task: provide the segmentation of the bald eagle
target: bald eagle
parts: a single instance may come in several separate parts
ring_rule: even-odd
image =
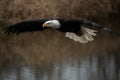
[[[75,41],[82,43],[84,43],[84,44],[94,40],[93,36],[96,36],[97,29],[101,30],[102,31],[111,32],[109,33],[113,32],[109,29],[96,23],[89,21],[85,19],[81,19],[82,18],[78,19],[48,19],[32,20],[25,21],[18,23],[17,23],[8,27],[4,29],[3,30],[4,33],[9,34],[13,33],[14,34],[18,34],[24,32],[40,31],[42,31],[49,28],[52,28],[62,32],[66,32],[65,35],[65,37],[67,37]],[[81,32],[81,34],[77,34],[79,33]]]

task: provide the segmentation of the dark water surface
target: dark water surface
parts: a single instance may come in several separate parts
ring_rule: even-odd
[[[50,64],[46,66],[42,65],[40,67],[36,66],[14,66],[14,65],[4,69],[4,67],[3,66],[3,70],[0,71],[0,80],[120,80],[120,55],[116,53],[112,53],[110,54],[109,54],[98,56],[97,55],[93,56],[85,57],[81,59],[69,60],[70,61],[59,62],[55,61]]]
[[[19,65],[22,63],[17,62],[16,64],[12,64],[12,63],[9,65],[0,67],[0,80],[120,80],[120,46],[120,42],[118,42],[120,40],[116,40],[117,42],[113,41],[109,42],[106,40],[106,42],[102,43],[102,40],[100,44],[99,40],[96,42],[94,42],[87,45],[81,45],[81,47],[75,46],[79,43],[75,43],[71,45],[77,48],[77,47],[80,49],[66,48],[65,48],[61,45],[58,46],[62,46],[60,50],[64,49],[67,50],[72,50],[68,53],[63,53],[66,51],[57,52],[56,50],[54,53],[54,48],[51,52],[53,53],[40,54],[41,56],[35,53],[33,54],[32,52],[27,55],[27,53],[20,54],[24,56],[29,57],[25,60],[29,63],[30,60],[32,64],[25,64]],[[81,50],[79,51],[74,51],[76,50]],[[106,43],[107,45],[103,44]],[[91,48],[92,45],[93,48]],[[29,48],[28,48],[29,50],[31,49]],[[56,48],[55,44],[54,45]],[[90,46],[90,49],[87,48],[89,48]],[[70,46],[69,44],[68,46]],[[34,64],[35,63],[37,64]]]

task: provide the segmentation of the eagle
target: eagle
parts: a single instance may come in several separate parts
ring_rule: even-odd
[[[94,36],[98,35],[96,34],[98,31],[98,30],[107,32],[111,33],[115,33],[115,32],[112,31],[108,28],[94,22],[88,20],[86,19],[80,18],[78,19],[45,19],[33,20],[29,20],[23,21],[7,27],[3,29],[3,32],[7,34],[17,34],[25,32],[41,31],[48,29],[55,29],[61,32],[65,32],[65,37],[66,37],[75,41],[77,41],[77,42],[86,44],[87,43],[94,40]],[[116,34],[120,34],[118,33],[116,33]]]

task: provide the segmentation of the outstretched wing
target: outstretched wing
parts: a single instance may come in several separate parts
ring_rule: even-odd
[[[46,21],[46,19],[43,19],[39,20],[33,20],[21,22],[10,26],[3,29],[3,32],[7,34],[13,33],[14,34],[18,34],[24,32],[38,31],[44,30],[46,28],[42,28],[42,24]]]
[[[112,33],[120,36],[120,33],[118,32],[114,32],[108,28],[105,27],[96,23],[83,19],[78,19],[77,22],[78,20],[81,24],[81,27],[82,35],[80,36],[74,33],[70,32],[66,32],[65,37],[67,37],[74,40],[75,41],[86,44],[87,43],[94,40],[93,36],[94,36],[98,35],[96,34],[97,30],[94,30],[95,28],[100,30],[101,31]],[[88,27],[83,27],[86,25]]]
[[[78,21],[82,21],[82,22],[83,25],[87,25],[88,28],[95,28],[101,31],[110,33],[115,34],[120,36],[120,33],[119,32],[115,32],[110,29],[106,27],[91,21],[89,21],[85,19],[81,19]]]

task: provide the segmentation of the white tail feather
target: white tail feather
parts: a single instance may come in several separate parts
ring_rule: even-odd
[[[78,41],[78,42],[86,44],[87,43],[90,41],[93,41],[94,40],[93,36],[96,36],[96,33],[94,33],[98,31],[90,29],[83,27],[81,27],[81,29],[83,33],[81,36],[79,36],[74,33],[68,32],[66,32],[65,37],[67,37],[74,40],[74,41]]]

